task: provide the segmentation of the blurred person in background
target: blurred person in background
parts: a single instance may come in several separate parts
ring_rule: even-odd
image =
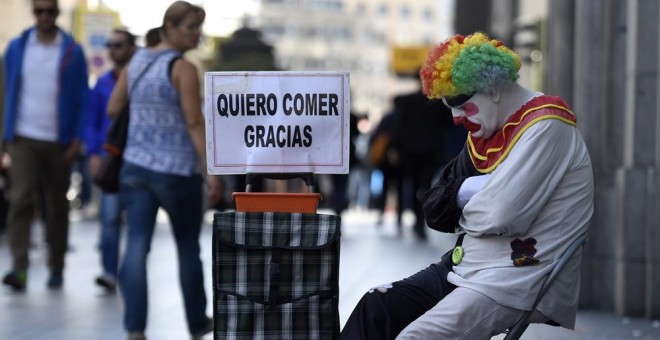
[[[88,155],[89,172],[93,178],[98,171],[101,164],[101,158],[104,152],[102,147],[106,139],[107,131],[111,123],[106,111],[109,99],[121,71],[130,60],[136,49],[135,36],[126,30],[114,29],[106,44],[109,58],[113,64],[113,68],[99,78],[97,83],[91,93],[85,117],[84,138]],[[114,292],[116,288],[121,230],[121,208],[119,194],[113,193],[101,192],[100,199],[100,220],[101,224],[99,249],[101,254],[102,274],[94,281],[109,292]]]
[[[145,39],[146,47],[152,48],[160,44],[161,40],[161,27],[156,27],[147,31],[145,35]]]
[[[138,50],[120,76],[108,104],[108,115],[115,117],[130,100],[130,122],[120,179],[120,196],[127,213],[128,232],[125,250],[119,273],[119,287],[124,303],[124,326],[130,339],[144,339],[147,318],[148,298],[146,261],[150,248],[158,210],[162,207],[169,216],[177,248],[179,280],[183,294],[188,329],[194,339],[213,331],[213,322],[206,314],[207,297],[205,293],[199,239],[202,224],[204,177],[208,188],[207,197],[209,206],[214,206],[220,193],[219,181],[213,176],[205,176],[206,158],[204,117],[201,108],[200,85],[197,71],[193,64],[181,57],[183,53],[196,47],[201,38],[201,25],[205,18],[205,11],[201,8],[184,1],[176,1],[166,10],[161,31],[162,40],[157,46]]]
[[[347,193],[349,174],[332,174],[332,182],[333,186],[331,199],[332,199],[331,205],[333,210],[336,214],[341,215],[343,211],[347,209],[349,205],[349,199]],[[349,115],[349,172],[359,165],[359,160],[356,156],[355,151],[356,147],[355,142],[360,132],[358,129],[357,117],[355,113],[351,112]]]
[[[374,183],[381,186],[380,195],[374,195],[375,207],[378,211],[377,225],[382,225],[387,204],[388,194],[391,189],[394,189],[396,193],[395,209],[396,213],[396,224],[398,232],[402,233],[402,218],[404,207],[402,204],[403,195],[402,188],[402,181],[400,169],[401,166],[398,152],[392,145],[392,139],[396,131],[401,115],[395,110],[393,110],[382,118],[372,135],[369,142],[369,157],[371,165],[374,167],[373,171],[380,171],[382,178],[381,183]]]
[[[48,246],[48,264],[50,271],[47,284],[51,288],[58,288],[62,286],[69,227],[69,203],[66,196],[70,183],[71,166],[79,154],[83,118],[88,92],[88,76],[86,60],[82,49],[71,36],[56,25],[59,9],[57,0],[32,0],[32,6],[35,25],[10,42],[5,54],[5,88],[3,149],[8,152],[11,162],[8,175],[11,179],[10,206],[8,221],[8,239],[13,259],[13,268],[3,279],[4,284],[16,290],[23,290],[26,286],[29,261],[30,231],[34,215],[35,201],[40,185],[45,198],[45,217]]]
[[[448,141],[448,132],[453,126],[449,110],[437,101],[429,101],[420,88],[414,92],[394,97],[394,110],[400,117],[395,125],[391,140],[391,148],[395,150],[399,157],[402,185],[399,201],[403,208],[411,207],[414,211],[415,219],[413,231],[418,240],[423,241],[427,239],[426,228],[422,205],[424,193],[430,188],[434,174],[450,159],[445,153],[445,148]]]

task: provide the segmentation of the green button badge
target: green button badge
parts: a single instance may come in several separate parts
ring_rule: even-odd
[[[462,247],[460,246],[456,246],[453,251],[452,254],[452,261],[454,265],[456,265],[460,264],[464,255],[464,251]]]

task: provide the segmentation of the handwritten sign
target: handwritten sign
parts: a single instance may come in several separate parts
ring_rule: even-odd
[[[350,96],[348,72],[206,72],[205,77],[205,111],[207,146],[207,166],[209,174],[274,173],[308,172],[317,173],[348,173]]]

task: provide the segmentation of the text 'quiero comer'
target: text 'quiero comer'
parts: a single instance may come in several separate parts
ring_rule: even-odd
[[[286,116],[327,117],[339,117],[339,96],[334,93],[285,93],[279,98],[275,93],[247,93],[227,94],[223,93],[218,96],[216,104],[217,113],[223,118],[258,116],[274,116],[280,112]],[[274,125],[262,124],[258,125],[246,125],[244,132],[244,142],[247,147],[312,147],[312,127],[308,125],[301,126],[295,125]]]

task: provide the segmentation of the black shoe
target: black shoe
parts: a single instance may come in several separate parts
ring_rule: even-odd
[[[54,289],[58,289],[62,287],[63,285],[63,276],[61,272],[51,272],[51,274],[47,282],[48,289],[49,288]]]
[[[213,332],[214,330],[214,322],[212,318],[211,317],[208,321],[206,328],[194,334],[192,334],[192,340],[196,340],[200,339],[205,335]]]
[[[113,293],[115,292],[117,287],[117,283],[116,279],[108,275],[104,275],[106,274],[100,276],[95,279],[95,283],[100,286],[106,289],[108,293]]]
[[[25,290],[26,286],[27,275],[26,272],[22,272],[12,271],[7,274],[3,279],[3,284],[9,286],[16,291],[21,291]]]

